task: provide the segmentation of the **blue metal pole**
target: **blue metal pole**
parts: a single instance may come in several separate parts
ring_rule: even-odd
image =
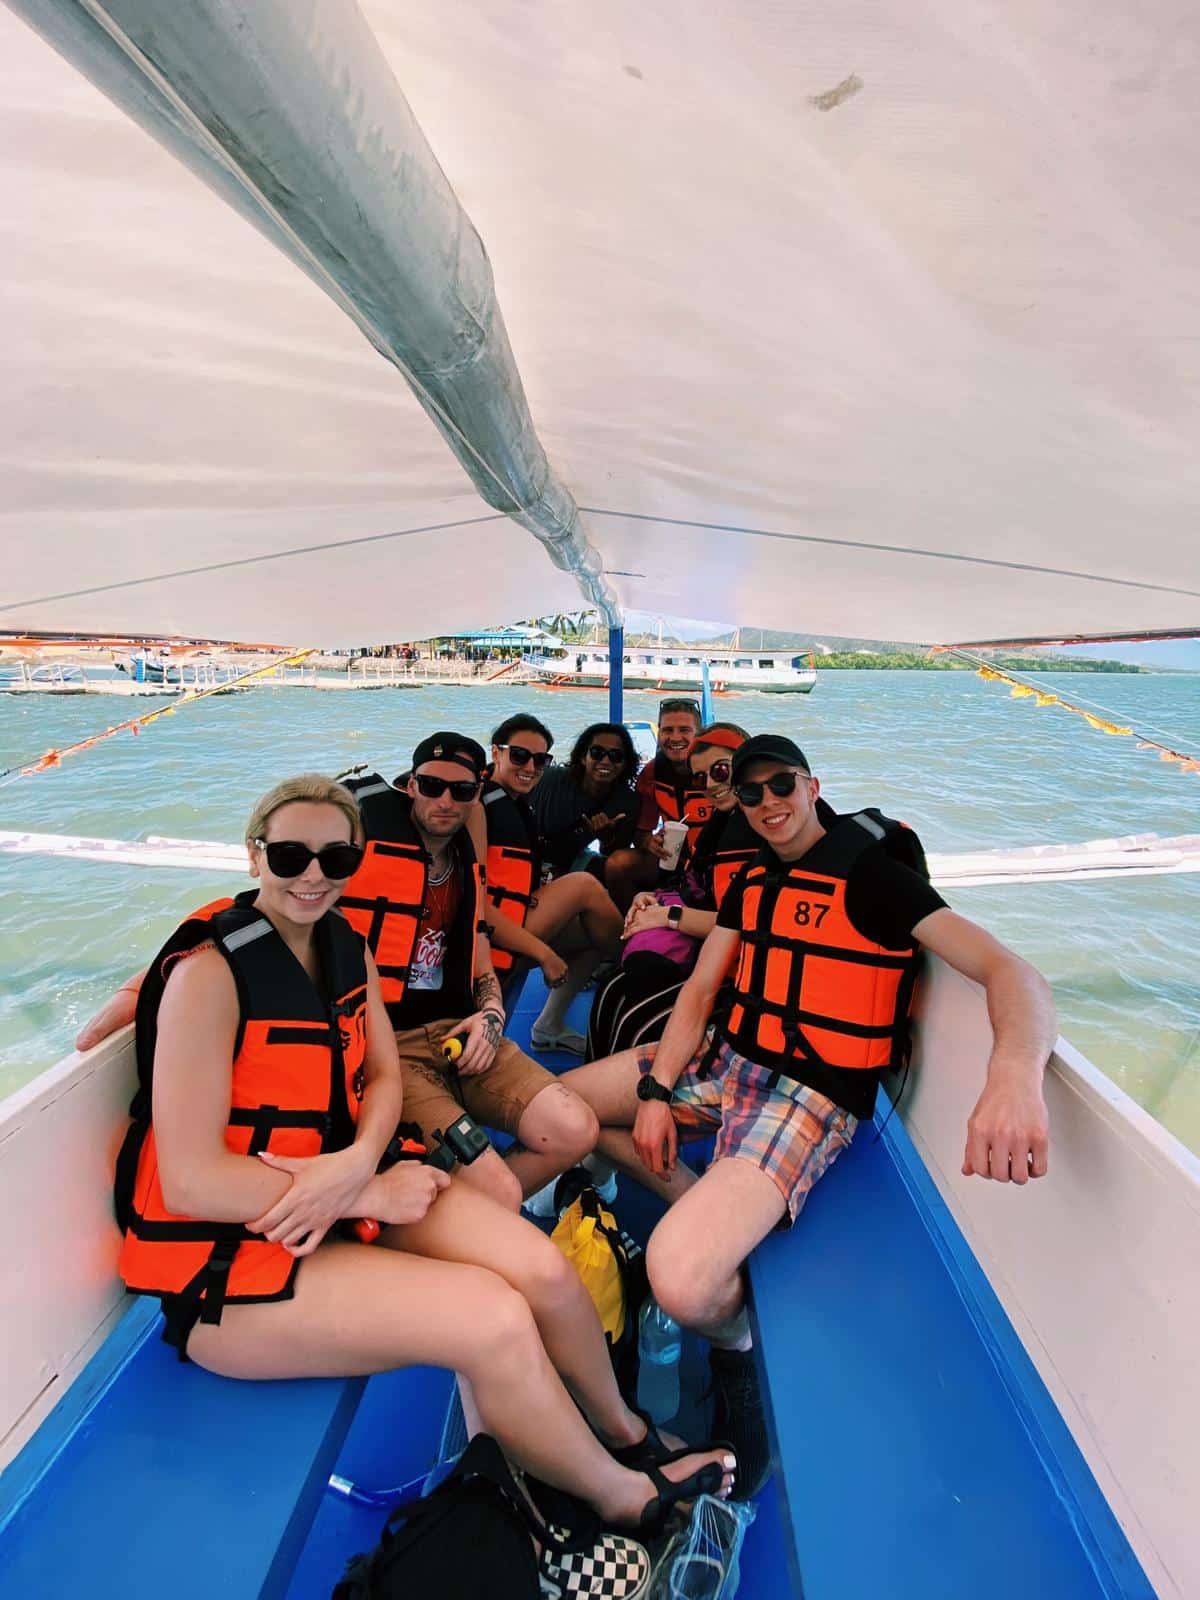
[[[620,724],[623,720],[623,664],[624,632],[623,628],[609,628],[608,639],[609,665],[609,720]]]

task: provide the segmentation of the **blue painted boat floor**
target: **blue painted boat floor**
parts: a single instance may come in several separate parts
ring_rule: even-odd
[[[452,1380],[446,1373],[418,1369],[371,1379],[336,1472],[363,1486],[398,1485],[423,1478],[437,1458],[446,1409],[452,1398]],[[288,1593],[288,1600],[326,1600],[351,1554],[369,1548],[378,1540],[387,1512],[355,1505],[331,1494],[325,1497]],[[758,1499],[755,1521],[748,1530],[741,1557],[741,1594],[754,1600],[787,1596],[787,1523],[773,1481]],[[687,1335],[681,1365],[681,1404],[674,1426],[684,1437],[700,1439],[706,1436],[710,1407],[705,1346],[697,1337]],[[562,1052],[533,1051],[528,1032],[544,1001],[545,989],[533,978],[526,983],[511,1016],[508,1031],[518,1044],[559,1073],[579,1064],[578,1058]],[[643,1243],[663,1210],[660,1201],[635,1184],[621,1178],[617,1208],[622,1226]],[[585,1032],[592,995],[588,990],[573,1003],[569,1024]]]

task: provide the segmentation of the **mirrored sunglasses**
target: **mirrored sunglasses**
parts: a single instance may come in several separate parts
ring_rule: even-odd
[[[798,779],[810,776],[795,769],[775,774],[763,782],[745,782],[736,786],[735,793],[739,804],[746,808],[756,808],[762,804],[767,790],[773,795],[779,798],[787,797],[794,792]]]
[[[268,841],[257,837],[253,842],[264,851],[269,869],[274,876],[283,879],[297,878],[306,871],[311,861],[316,860],[323,875],[330,880],[343,880],[352,876],[361,864],[364,852],[360,846],[350,843],[333,843],[315,851],[299,841]]]
[[[512,763],[517,766],[523,766],[532,763],[535,770],[541,771],[554,760],[553,755],[549,752],[535,752],[519,744],[508,743],[495,746],[501,750],[507,750]]]
[[[419,793],[424,797],[430,799],[440,799],[448,789],[455,802],[467,803],[476,799],[480,789],[480,782],[476,780],[447,780],[430,775],[416,774],[415,779]]]
[[[690,778],[694,784],[701,788],[707,787],[710,782],[716,785],[727,784],[731,776],[732,764],[727,760],[718,760],[713,762],[707,771],[693,771]]]

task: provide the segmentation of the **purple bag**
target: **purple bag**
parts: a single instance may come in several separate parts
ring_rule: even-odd
[[[696,960],[702,941],[677,929],[667,926],[638,932],[626,939],[621,959],[623,963],[631,953],[648,952],[664,957],[677,965],[685,972],[690,971]],[[682,897],[674,891],[659,891],[654,895],[660,906],[683,905]]]

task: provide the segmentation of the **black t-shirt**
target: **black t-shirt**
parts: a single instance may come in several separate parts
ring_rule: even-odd
[[[541,837],[543,859],[553,867],[556,875],[568,871],[576,858],[596,836],[587,818],[601,811],[619,823],[613,834],[602,842],[602,854],[631,841],[633,828],[633,815],[636,799],[632,786],[622,782],[615,784],[604,801],[588,798],[578,785],[568,767],[550,766],[531,795],[532,810]]]

